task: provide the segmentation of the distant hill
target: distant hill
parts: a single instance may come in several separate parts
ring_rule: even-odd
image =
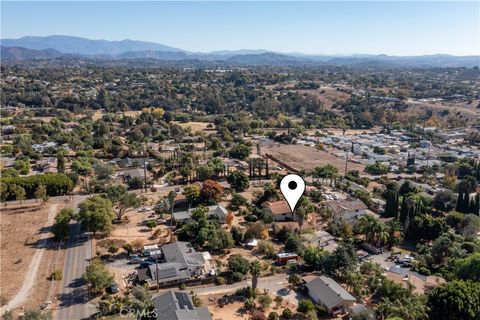
[[[51,59],[59,57],[65,55],[56,50],[52,49],[37,50],[20,47],[7,47],[1,46],[1,60],[19,61],[23,60],[46,59]]]
[[[131,40],[114,41],[102,40],[92,40],[84,38],[69,36],[49,36],[43,37],[29,36],[17,39],[1,39],[3,60],[19,60],[48,59],[61,57],[83,59],[93,59],[106,62],[108,60],[110,64],[128,64],[130,60],[139,60],[145,61],[172,62],[176,65],[184,62],[190,66],[196,64],[201,65],[205,63],[210,64],[280,66],[331,65],[380,68],[391,67],[469,67],[480,66],[480,56],[427,55],[421,56],[396,56],[364,54],[344,55],[310,55],[297,52],[287,53],[273,52],[261,49],[222,50],[205,53],[199,52],[191,52],[156,43]],[[140,61],[136,61],[135,64],[140,64]]]
[[[159,51],[149,50],[147,51],[134,51],[126,52],[116,55],[115,58],[126,59],[144,59],[148,58],[149,59],[172,60],[183,60],[187,58],[186,52],[176,51]]]
[[[329,64],[356,66],[385,67],[392,66],[401,67],[399,66],[414,67],[469,67],[480,66],[480,56],[460,56],[442,55],[409,56],[399,56],[377,55],[360,55],[345,57],[335,57],[328,60]]]
[[[295,57],[287,55],[268,52],[267,53],[255,54],[234,55],[226,60],[229,62],[248,65],[297,65],[308,64],[312,62],[311,60],[303,58]]]
[[[1,45],[8,47],[21,47],[38,50],[49,49],[54,49],[64,53],[92,55],[115,55],[127,52],[140,51],[181,51],[183,50],[156,43],[131,40],[114,41],[102,40],[92,40],[80,37],[66,36],[60,36],[54,35],[44,37],[32,36],[24,37],[17,39],[1,39]]]

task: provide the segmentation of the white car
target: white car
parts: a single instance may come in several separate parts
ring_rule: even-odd
[[[153,209],[149,207],[143,207],[139,209],[138,208],[138,212],[147,212]]]

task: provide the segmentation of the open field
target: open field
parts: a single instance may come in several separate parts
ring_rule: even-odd
[[[430,110],[436,113],[440,113],[448,109],[449,114],[453,115],[458,113],[469,120],[475,120],[480,118],[480,109],[476,108],[477,103],[473,102],[470,104],[466,104],[466,102],[461,103],[451,102],[444,102],[446,101],[438,102],[425,102],[415,101],[409,98],[408,103],[410,109],[417,110]]]
[[[208,125],[212,123],[204,122],[189,122],[185,123],[179,122],[174,122],[183,128],[188,128],[189,126],[194,133],[198,131],[211,133],[215,133],[216,131],[217,130],[213,129],[215,127],[209,128],[208,129]]]
[[[298,170],[310,170],[317,166],[329,164],[333,165],[338,168],[340,172],[343,172],[345,165],[345,160],[337,157],[325,151],[316,150],[315,148],[301,145],[276,145],[268,147],[264,147],[263,152],[271,155],[292,167]],[[358,170],[362,172],[365,166],[357,163],[349,162],[348,166],[349,170]]]
[[[52,200],[42,207],[39,203],[17,204],[2,208],[1,223],[1,295],[12,301],[17,301],[21,303],[14,307],[37,308],[47,300],[53,300],[58,284],[47,279],[53,271],[57,269],[62,270],[64,255],[64,250],[56,250],[58,245],[50,241],[51,234],[45,228],[51,225],[56,213],[65,206],[65,202]],[[18,294],[20,295],[13,299]]]
[[[350,98],[350,94],[340,91],[339,91],[332,87],[328,86],[322,86],[315,90],[297,90],[301,94],[307,94],[312,96],[316,98],[323,103],[325,108],[331,108],[335,102],[345,102]]]

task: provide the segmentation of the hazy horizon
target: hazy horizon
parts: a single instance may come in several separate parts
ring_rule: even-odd
[[[29,36],[63,35],[117,41],[126,39],[153,42],[193,52],[231,51],[238,50],[264,50],[276,52],[321,55],[383,54],[398,56],[413,56],[439,54],[447,54],[461,56],[480,55],[480,2],[326,2],[174,2],[107,2],[87,1],[83,2],[65,1],[47,2],[1,1],[1,39]]]

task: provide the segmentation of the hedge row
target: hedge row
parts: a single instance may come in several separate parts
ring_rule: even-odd
[[[4,177],[0,178],[0,183],[2,184],[1,191],[7,193],[6,199],[15,199],[15,195],[11,192],[12,186],[16,185],[25,189],[27,199],[28,198],[34,198],[34,194],[40,184],[46,187],[48,196],[58,196],[67,194],[74,188],[74,183],[65,173],[47,173],[46,174],[42,174],[24,177]]]

